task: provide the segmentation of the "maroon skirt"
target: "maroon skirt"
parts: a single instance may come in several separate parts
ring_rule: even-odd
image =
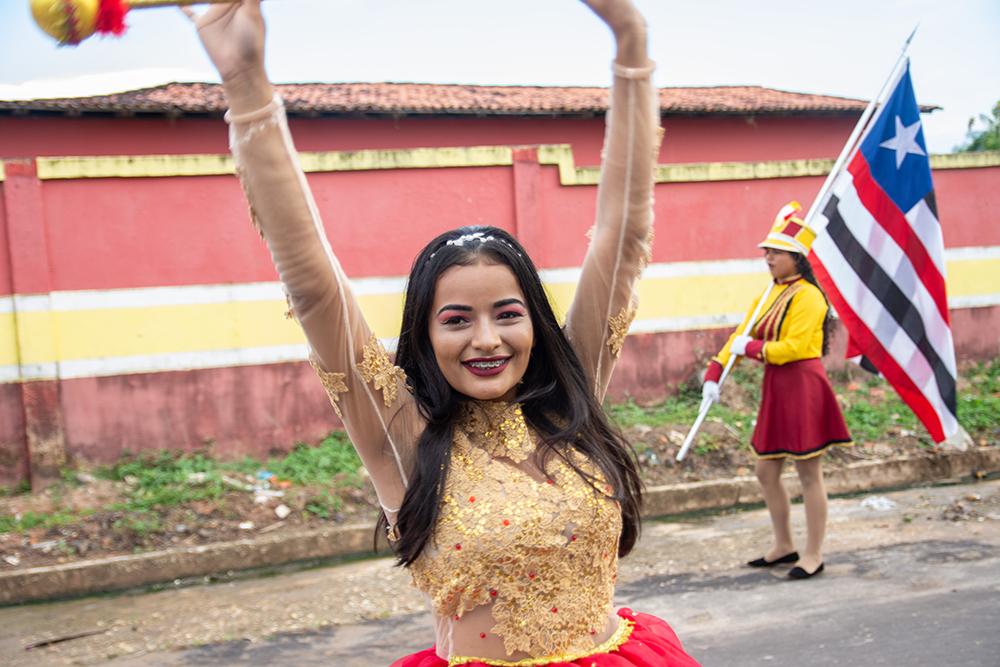
[[[768,459],[786,458],[805,459],[820,455],[824,450],[833,445],[853,445],[838,403],[820,360],[815,358],[779,365],[766,365],[764,374],[761,404],[751,444],[758,457]]]
[[[545,663],[538,667],[701,667],[698,663],[685,652],[678,637],[666,622],[652,615],[633,612],[623,608],[618,611],[618,616],[629,621],[630,633],[623,641],[605,652],[598,652],[582,657]],[[431,648],[402,658],[393,663],[391,667],[447,667],[448,661],[436,656],[435,649]],[[500,661],[473,661],[460,663],[466,667],[485,667],[496,664],[505,664]]]

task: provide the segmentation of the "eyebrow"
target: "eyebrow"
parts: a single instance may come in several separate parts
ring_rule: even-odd
[[[438,315],[447,310],[455,310],[465,312],[470,312],[473,310],[471,306],[456,304],[447,304],[439,309],[437,312]],[[494,302],[493,308],[499,308],[513,304],[518,304],[525,308],[526,306],[520,299],[511,297]]]

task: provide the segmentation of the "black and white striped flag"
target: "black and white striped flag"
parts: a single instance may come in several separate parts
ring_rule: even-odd
[[[850,336],[849,355],[861,354],[887,379],[938,443],[959,432],[956,408],[956,364],[946,296],[943,238],[936,208],[929,160],[907,62],[898,75],[884,104],[873,118],[843,170],[835,176],[827,195],[819,202],[812,225],[818,234],[809,257],[819,280]]]

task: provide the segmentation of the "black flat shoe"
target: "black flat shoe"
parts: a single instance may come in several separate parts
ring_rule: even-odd
[[[788,577],[796,580],[807,579],[824,572],[824,563],[821,563],[813,572],[807,572],[804,568],[797,566],[792,568],[788,573]]]
[[[779,564],[795,563],[799,558],[797,550],[771,561],[766,560],[766,557],[761,557],[747,562],[747,566],[760,568],[765,567],[770,567]]]

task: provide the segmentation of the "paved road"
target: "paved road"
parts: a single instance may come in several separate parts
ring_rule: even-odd
[[[707,667],[735,665],[934,665],[1000,666],[1000,480],[978,484],[909,490],[885,495],[897,505],[889,511],[865,508],[862,497],[833,501],[826,573],[808,582],[787,581],[782,570],[761,572],[739,566],[766,543],[769,525],[763,509],[678,522],[647,524],[639,549],[622,563],[618,603],[661,616],[673,624],[690,652]],[[11,665],[111,664],[120,667],[198,665],[329,665],[366,667],[387,664],[400,655],[427,645],[431,630],[420,599],[406,584],[405,576],[382,559],[255,580],[139,595],[99,598],[0,610],[0,655],[13,658]],[[25,652],[27,643],[97,627],[100,634]],[[801,508],[795,508],[796,527],[802,522]]]

